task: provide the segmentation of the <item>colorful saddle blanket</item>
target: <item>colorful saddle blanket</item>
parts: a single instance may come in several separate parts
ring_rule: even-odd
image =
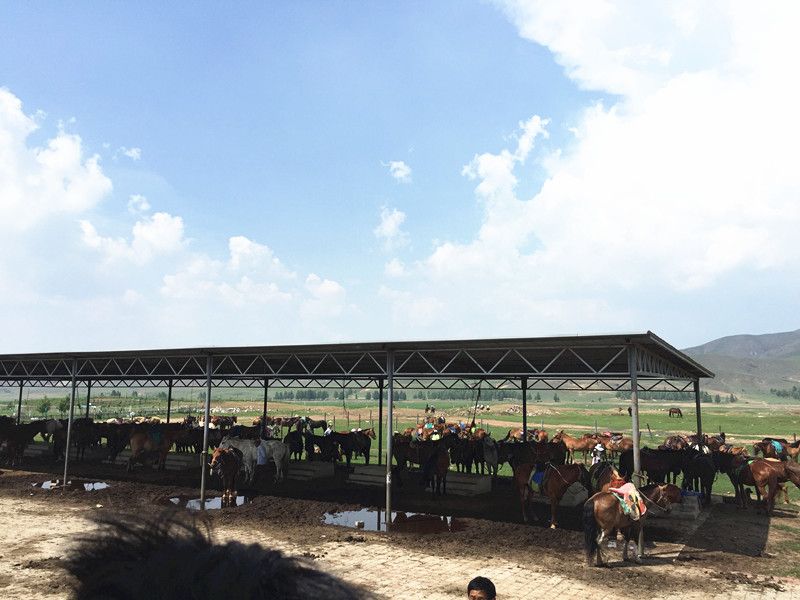
[[[647,509],[637,488],[631,483],[627,483],[617,488],[609,488],[609,490],[620,502],[623,508],[623,512],[633,520],[638,520],[646,513]]]
[[[534,469],[531,473],[528,484],[533,491],[537,491],[542,492],[542,488],[545,478],[546,470],[540,470]]]
[[[780,454],[784,452],[783,446],[780,441],[774,440],[770,440],[770,441],[776,452],[776,453]]]

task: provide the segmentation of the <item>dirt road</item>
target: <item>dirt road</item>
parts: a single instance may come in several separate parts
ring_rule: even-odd
[[[497,585],[501,598],[704,598],[800,598],[800,581],[784,576],[797,562],[799,552],[787,549],[798,537],[800,522],[795,511],[780,512],[769,525],[765,518],[721,503],[689,540],[658,541],[662,536],[655,525],[649,537],[654,540],[644,566],[627,566],[617,562],[612,569],[587,568],[582,561],[582,532],[464,518],[462,531],[437,535],[399,534],[386,535],[321,525],[323,513],[358,507],[327,502],[262,496],[239,508],[208,512],[217,538],[261,543],[311,560],[321,568],[364,586],[386,598],[404,597],[442,599],[463,598],[467,581],[478,573],[491,577]],[[195,489],[113,481],[107,490],[55,492],[31,487],[45,478],[40,474],[6,471],[0,478],[0,594],[4,598],[69,598],[69,583],[60,565],[76,536],[93,531],[92,517],[104,511],[153,512],[168,506],[170,496],[195,496]]]

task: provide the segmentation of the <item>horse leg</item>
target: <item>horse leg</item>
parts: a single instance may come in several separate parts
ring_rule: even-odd
[[[606,562],[603,555],[603,545],[605,542],[607,536],[605,530],[601,527],[598,535],[596,541],[597,542],[596,561],[597,566],[600,567],[606,566]]]
[[[561,498],[554,495],[550,497],[551,511],[551,520],[550,529],[557,529],[557,516],[556,518],[557,510],[557,506]]]
[[[529,521],[527,511],[527,505],[528,495],[527,484],[525,484],[525,488],[522,489],[520,493],[521,505],[523,520],[523,522],[527,524]]]

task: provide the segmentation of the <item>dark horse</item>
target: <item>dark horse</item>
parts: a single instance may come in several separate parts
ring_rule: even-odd
[[[591,493],[591,483],[589,473],[584,464],[555,465],[548,463],[545,467],[544,477],[540,487],[541,493],[550,499],[551,519],[550,527],[554,530],[557,526],[557,507],[569,487],[574,483],[579,482],[586,489],[587,493]],[[519,494],[524,522],[528,522],[528,509],[532,494],[530,483],[531,475],[536,467],[533,463],[515,465],[513,472],[514,483]]]

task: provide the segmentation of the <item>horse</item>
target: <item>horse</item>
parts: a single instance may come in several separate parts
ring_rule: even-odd
[[[689,447],[689,443],[687,439],[683,436],[679,435],[673,435],[666,438],[663,444],[657,447],[660,450],[682,450]]]
[[[643,527],[649,511],[654,509],[669,512],[671,504],[681,502],[680,490],[672,484],[653,484],[639,488],[639,492],[649,510],[636,521],[625,513],[620,501],[610,492],[599,492],[590,497],[583,505],[584,546],[587,565],[592,566],[593,558],[595,566],[607,566],[602,550],[603,542],[617,530],[621,531],[625,539],[622,551],[622,561],[628,561],[628,547],[631,539],[636,539]],[[642,557],[637,552],[634,556],[634,561],[640,564]]]
[[[325,462],[331,462],[337,459],[338,456],[337,447],[330,435],[317,436],[309,431],[305,431],[302,435],[304,440],[304,445],[306,452],[306,457],[308,461],[312,461],[316,460],[316,456],[319,455],[319,459]]]
[[[684,455],[682,451],[666,450],[652,450],[646,447],[641,449],[640,455],[641,463],[641,470],[646,473],[649,482],[668,483],[671,474],[673,484],[677,480],[677,476],[682,472]],[[619,460],[619,473],[628,480],[633,474],[633,450],[629,449],[621,453]]]
[[[588,471],[584,465],[555,465],[548,463],[545,468],[544,477],[540,487],[541,493],[549,498],[551,509],[551,522],[550,527],[554,530],[557,526],[557,507],[569,487],[574,483],[579,482],[586,488],[587,492],[591,493],[591,484]],[[528,523],[528,511],[532,492],[530,484],[532,475],[536,468],[536,463],[524,463],[516,466],[513,471],[514,482],[519,494],[524,522]]]
[[[88,447],[96,445],[99,437],[93,419],[89,418],[78,418],[73,421],[72,429],[73,441],[76,448],[76,461],[82,461],[85,456],[85,452]]]
[[[210,470],[212,475],[216,475],[220,478],[223,490],[222,501],[222,507],[236,506],[236,499],[237,495],[236,486],[236,481],[243,462],[243,456],[241,451],[236,448],[224,448],[218,447],[213,452],[210,464]]]
[[[498,442],[494,440],[487,434],[482,441],[483,457],[484,461],[481,465],[481,472],[483,475],[483,468],[484,462],[489,473],[493,478],[497,478],[499,463],[499,451]]]
[[[355,432],[356,444],[355,455],[364,457],[365,464],[369,465],[371,448],[371,442],[377,438],[373,427],[362,430],[358,430]]]
[[[332,440],[333,444],[338,445],[340,450],[339,454],[345,456],[347,468],[350,469],[353,454],[359,455],[362,450],[361,441],[355,431],[349,432],[331,432],[328,437]]]
[[[448,455],[447,438],[443,438],[440,440],[433,442],[434,448],[430,455],[422,466],[422,483],[424,487],[430,486],[433,496],[446,495],[446,479],[450,464],[450,460]]]
[[[43,431],[44,421],[38,420],[18,425],[10,418],[0,429],[0,444],[5,441],[9,462],[12,467],[20,465],[26,448],[32,441],[35,436]]]
[[[738,457],[734,461],[731,479],[734,483],[743,508],[747,507],[747,495],[744,490],[744,485],[750,485],[755,487],[759,496],[765,498],[765,511],[769,516],[774,508],[774,499],[780,483],[791,481],[800,489],[800,466],[789,462],[783,462],[773,459],[756,459],[748,462],[744,457]]]
[[[294,459],[298,460],[302,459],[302,454],[304,447],[303,435],[298,431],[292,430],[283,438],[283,442],[289,447],[290,455]]]
[[[682,488],[701,491],[703,495],[703,505],[708,507],[711,503],[711,493],[717,470],[714,460],[712,455],[693,449],[687,449],[683,451],[684,453],[684,460],[682,468],[683,474]]]
[[[328,429],[328,422],[324,419],[320,419],[316,420],[306,417],[301,417],[300,421],[302,424],[301,429],[308,429],[313,431],[315,429],[320,428],[324,431]]]
[[[768,437],[759,442],[753,443],[753,452],[756,457],[760,452],[764,458],[773,458],[781,460],[786,460],[788,457],[787,449],[788,441],[781,438],[772,438]]]
[[[276,469],[274,483],[279,483],[283,480],[288,469],[289,455],[289,447],[279,440],[252,440],[226,436],[220,443],[219,448],[236,448],[242,453],[242,468],[245,478],[245,485],[250,485],[255,481],[256,466],[265,465],[272,461]]]
[[[623,485],[625,481],[611,461],[602,461],[592,465],[589,469],[591,488],[589,493],[592,494],[602,491],[608,491],[609,487],[617,487]]]
[[[592,437],[575,438],[567,434],[562,430],[553,437],[553,441],[559,440],[564,442],[568,452],[567,457],[567,462],[574,462],[575,453],[580,451],[583,455],[583,463],[586,463],[587,454],[594,448],[596,442]]]
[[[668,416],[670,417],[683,418],[683,415],[681,409],[677,407],[671,407],[668,411]]]
[[[154,455],[158,456],[157,466],[158,470],[164,470],[168,452],[176,440],[188,434],[187,430],[180,424],[173,425],[157,425],[141,426],[133,430],[130,437],[131,454],[127,464],[127,471],[133,471],[134,464],[138,462],[144,463],[147,458]]]

